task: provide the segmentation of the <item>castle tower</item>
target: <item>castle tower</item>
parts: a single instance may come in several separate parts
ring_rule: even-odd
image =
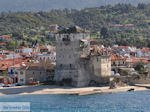
[[[84,78],[83,79],[79,76],[80,68],[79,64],[81,55],[82,56],[86,56],[85,57],[89,55],[89,51],[90,45],[89,41],[90,39],[90,34],[84,31],[80,28],[76,26],[75,27],[71,27],[67,29],[65,29],[59,32],[60,33],[56,35],[56,71],[55,78],[56,82],[62,82],[69,83],[74,86],[85,86],[85,82],[86,82]],[[82,85],[81,83],[82,81]]]
[[[97,83],[103,83],[103,79],[106,77],[109,77],[111,72],[111,65],[110,56],[99,55],[101,54],[99,52],[98,54],[98,49],[94,52],[90,51],[90,34],[87,32],[76,26],[74,27],[70,27],[70,28],[59,31],[59,32],[56,36],[56,64],[55,77],[55,81],[62,84],[75,86],[78,87],[87,86],[89,85],[91,81],[95,81]]]

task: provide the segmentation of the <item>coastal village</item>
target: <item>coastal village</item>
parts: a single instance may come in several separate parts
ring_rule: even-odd
[[[150,112],[150,0],[10,0],[0,0],[0,82],[0,112]]]
[[[89,86],[110,86],[110,88],[115,88],[118,84],[118,86],[122,86],[138,84],[150,84],[150,48],[137,48],[133,46],[124,46],[114,45],[111,47],[107,47],[99,43],[100,39],[96,38],[92,39],[90,37],[90,33],[87,31],[80,28],[76,26],[67,28],[57,31],[58,25],[50,25],[56,27],[50,32],[50,36],[56,36],[56,46],[48,45],[42,45],[44,46],[37,45],[32,47],[28,47],[22,46],[11,51],[1,49],[0,54],[0,86],[3,87],[21,86],[26,85],[37,85],[43,83],[60,85],[61,86],[86,87]],[[5,36],[0,36],[0,42],[1,40],[0,46],[4,46],[7,44],[4,42],[9,42],[11,37]]]

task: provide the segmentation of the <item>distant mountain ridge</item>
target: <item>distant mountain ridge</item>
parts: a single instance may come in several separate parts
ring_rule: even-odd
[[[71,9],[80,9],[92,7],[98,7],[103,5],[107,5],[109,4],[114,5],[120,3],[124,3],[128,4],[137,5],[137,4],[142,2],[143,3],[150,3],[150,0],[0,0],[0,12],[5,11],[10,11],[14,12],[19,11],[50,11],[52,9],[62,9],[66,8]]]

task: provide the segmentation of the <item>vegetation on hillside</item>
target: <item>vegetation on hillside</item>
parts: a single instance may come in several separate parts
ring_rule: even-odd
[[[117,4],[119,5],[112,6],[110,5],[106,6],[102,6],[98,8],[88,8],[78,11],[80,10],[70,10],[66,9],[62,10],[51,10],[51,12],[21,12],[11,13],[13,12],[5,13],[1,13],[0,18],[0,35],[7,35],[11,36],[12,40],[11,41],[7,47],[12,48],[13,45],[19,46],[21,45],[30,46],[37,42],[40,44],[54,44],[54,38],[53,38],[48,35],[49,27],[50,24],[57,24],[61,26],[66,27],[73,25],[77,25],[81,27],[91,31],[91,37],[95,37],[101,39],[100,43],[109,46],[114,45],[112,44],[127,45],[140,47],[147,46],[145,47],[150,47],[150,8],[149,6],[144,4],[140,4],[136,7],[131,5],[121,4]],[[134,29],[116,30],[112,29],[111,27],[116,24],[123,24],[121,25],[130,24],[134,24]],[[15,40],[17,40],[16,44]]]

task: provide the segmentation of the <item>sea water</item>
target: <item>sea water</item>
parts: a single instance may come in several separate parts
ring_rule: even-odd
[[[46,95],[10,95],[0,96],[0,102],[30,102],[31,108],[31,112],[150,112],[150,91],[145,91],[143,92],[129,92],[121,93],[105,94],[89,95],[85,96],[81,96],[63,95],[54,95],[50,94]]]

